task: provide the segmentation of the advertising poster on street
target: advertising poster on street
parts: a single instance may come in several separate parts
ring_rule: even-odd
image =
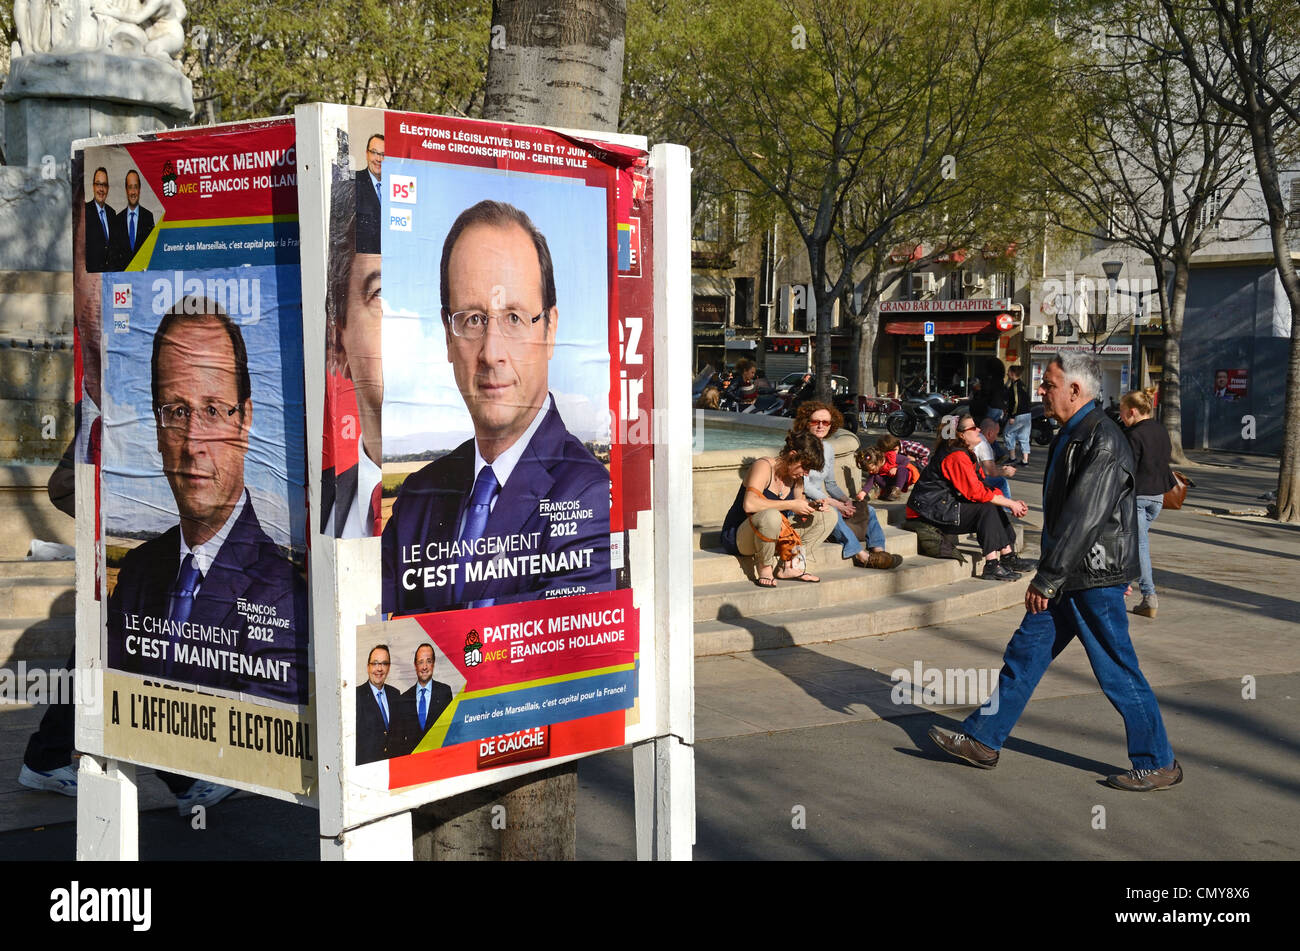
[[[1248,391],[1249,370],[1245,368],[1223,368],[1214,370],[1213,385],[1213,398],[1230,402],[1246,398]]]
[[[638,691],[643,614],[628,550],[628,534],[650,510],[652,281],[647,261],[650,205],[645,152],[542,129],[374,110],[349,110],[348,138],[330,175],[325,422],[321,530],[339,539],[378,538],[380,618],[356,628],[355,680],[354,765],[388,761],[387,788],[394,791],[442,779],[622,745],[639,716]]]
[[[101,654],[105,667],[104,755],[217,778],[228,783],[304,795],[314,786],[315,767],[305,570],[307,524],[301,300],[294,123],[282,121],[151,136],[83,149],[82,227],[75,253],[98,285],[102,368],[94,452],[100,463],[99,495],[103,530],[99,554],[106,605]]]

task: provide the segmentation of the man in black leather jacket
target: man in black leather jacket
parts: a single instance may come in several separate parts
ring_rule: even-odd
[[[996,692],[953,733],[934,726],[929,735],[946,752],[982,768],[995,767],[1002,747],[1050,662],[1077,636],[1083,644],[1101,688],[1125,722],[1132,770],[1107,778],[1111,787],[1140,792],[1168,789],[1182,781],[1182,771],[1168,742],[1156,698],[1142,673],[1130,639],[1124,596],[1125,585],[1138,575],[1134,462],[1125,437],[1094,401],[1100,390],[1100,369],[1096,357],[1087,353],[1064,353],[1052,358],[1039,389],[1047,414],[1064,425],[1050,448],[1043,493],[1045,517],[1039,567],[1025,594],[1026,615],[1007,646]]]

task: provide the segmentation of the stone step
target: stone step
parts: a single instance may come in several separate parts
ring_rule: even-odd
[[[71,587],[75,582],[75,562],[70,560],[58,561],[42,561],[23,559],[0,559],[0,580],[36,578],[64,580]]]
[[[821,583],[807,583],[790,580],[781,581],[773,588],[760,588],[750,581],[728,581],[696,586],[694,602],[695,623],[738,617],[766,617],[777,612],[810,610],[843,605],[859,605],[874,598],[910,592],[923,588],[946,585],[970,576],[970,564],[964,566],[955,561],[914,556],[892,571],[865,569],[839,564],[817,566]]]
[[[50,504],[46,486],[54,467],[42,465],[0,465],[0,561],[17,561],[25,557],[32,539],[69,544],[75,544],[75,521]]]
[[[0,667],[11,667],[21,659],[30,665],[38,661],[54,659],[56,664],[63,663],[72,649],[75,638],[75,618],[69,614],[54,617],[34,618],[18,618],[0,617]]]
[[[938,624],[947,624],[1022,604],[1029,579],[1028,575],[1017,582],[995,582],[966,577],[939,585],[912,589],[848,603],[834,604],[771,612],[751,608],[747,616],[695,621],[695,656],[702,656],[828,642],[843,639],[880,635]],[[890,573],[873,572],[878,576]],[[902,572],[906,564],[894,573]]]
[[[696,587],[707,584],[749,578],[752,573],[752,563],[750,559],[731,555],[721,550],[716,532],[704,533],[704,538],[713,538],[713,547],[700,549],[697,536],[697,547],[693,554],[693,580]],[[915,533],[885,526],[884,531],[887,551],[907,557],[916,555],[917,537]],[[824,543],[818,553],[822,564],[832,565],[841,561],[841,546],[837,543]]]
[[[71,615],[75,613],[75,584],[70,584],[63,578],[29,577],[0,579],[0,617],[34,617]]]

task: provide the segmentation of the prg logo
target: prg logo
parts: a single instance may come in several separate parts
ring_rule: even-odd
[[[395,209],[390,211],[389,220],[389,230],[409,232],[412,230],[412,224],[413,212],[408,209]]]
[[[412,204],[417,203],[417,181],[413,176],[399,175],[388,175],[391,201]]]

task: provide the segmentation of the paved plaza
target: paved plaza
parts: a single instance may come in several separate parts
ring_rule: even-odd
[[[915,667],[993,670],[1023,610],[1008,609],[946,625],[806,646],[701,657],[696,663],[697,859],[1296,859],[1300,848],[1300,529],[1260,517],[1276,478],[1276,459],[1197,452],[1186,471],[1197,483],[1184,510],[1162,513],[1151,534],[1161,614],[1154,622],[1131,615],[1131,631],[1145,673],[1155,689],[1186,781],[1169,793],[1138,795],[1105,787],[1105,775],[1127,769],[1122,722],[1098,689],[1081,647],[1072,644],[1046,674],[994,771],[979,771],[937,753],[925,737],[931,724],[954,728],[970,707],[921,707],[893,702],[891,671]],[[316,812],[242,793],[209,811],[206,830],[192,831],[158,781],[142,780],[141,853],[142,859],[316,859]],[[15,782],[26,737],[39,717],[37,708],[0,708],[0,859],[71,859],[74,846],[74,801],[21,789]],[[635,858],[631,754],[626,748],[587,759],[579,767],[578,857],[587,859]],[[1030,525],[1042,516],[1031,504]]]

